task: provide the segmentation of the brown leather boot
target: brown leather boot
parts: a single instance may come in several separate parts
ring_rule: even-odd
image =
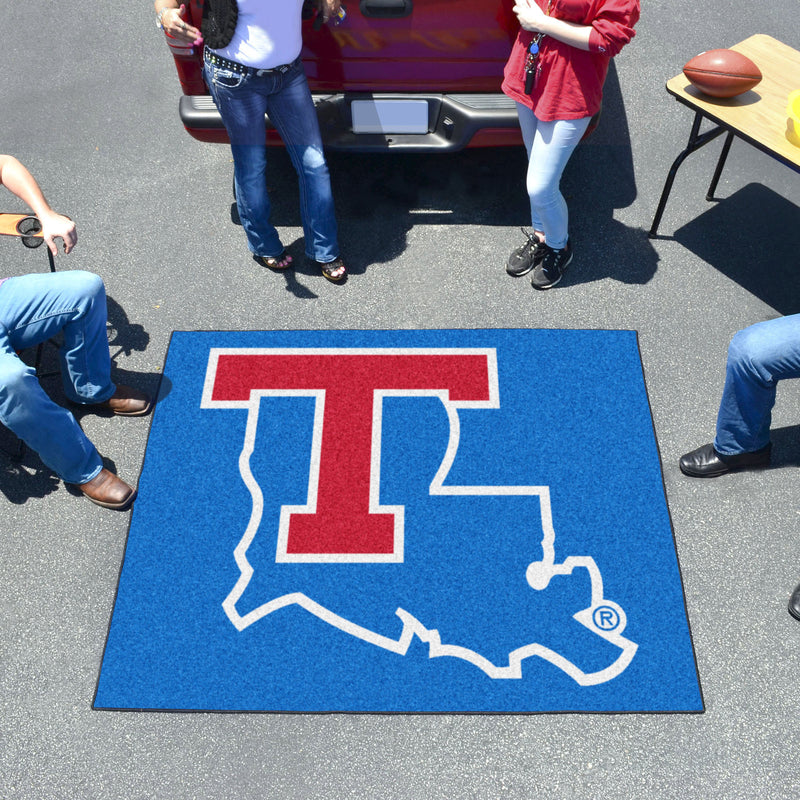
[[[128,507],[135,500],[136,493],[134,489],[104,467],[99,474],[86,483],[76,484],[86,497],[96,504],[109,509],[122,510]]]
[[[120,416],[138,416],[145,415],[150,409],[152,405],[152,400],[146,393],[131,387],[123,385],[118,385],[114,394],[111,398],[101,403],[93,404],[96,408],[107,409]]]

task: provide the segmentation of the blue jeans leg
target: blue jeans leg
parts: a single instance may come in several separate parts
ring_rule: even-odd
[[[772,410],[775,401],[777,384],[780,380],[800,377],[800,314],[755,324],[739,332],[733,337],[728,350],[725,384],[718,414],[716,435],[714,445],[717,451],[725,456],[758,450],[768,445]]]
[[[560,190],[560,181],[567,163],[588,127],[591,117],[573,120],[542,121],[536,118],[532,110],[517,102],[520,125],[529,160],[526,182],[531,208],[532,225],[535,231],[544,232],[546,244],[555,249],[561,249],[566,246],[568,235],[568,211],[566,202]]]
[[[82,483],[92,479],[102,468],[101,458],[70,412],[53,402],[42,389],[33,369],[25,365],[17,355],[17,351],[36,345],[63,331],[64,343],[59,353],[65,393],[71,400],[81,403],[102,402],[114,393],[115,387],[110,378],[110,363],[106,330],[106,311],[105,292],[101,279],[89,272],[72,271],[52,274],[37,274],[8,279],[0,287],[0,421],[39,454],[43,462],[68,483]]]
[[[269,98],[268,111],[271,120],[285,144],[298,177],[301,214],[305,240],[305,254],[311,259],[325,263],[335,260],[339,254],[337,226],[329,173],[323,150],[317,115],[302,67],[288,82],[283,91],[276,93]]]
[[[324,156],[317,118],[301,62],[297,60],[287,72],[262,75],[237,73],[206,63],[204,74],[231,141],[238,210],[252,253],[262,256],[276,256],[283,250],[278,233],[270,221],[271,209],[266,186],[265,172],[267,159],[265,114],[267,114],[283,140],[298,176],[306,255],[315,260],[329,262],[338,256],[337,228],[329,175]]]

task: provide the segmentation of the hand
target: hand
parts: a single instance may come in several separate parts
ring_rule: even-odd
[[[322,15],[323,21],[327,23],[329,19],[337,14],[341,6],[341,0],[318,0],[318,10]]]
[[[69,254],[77,242],[77,235],[75,223],[69,218],[55,212],[50,212],[39,217],[42,224],[42,231],[43,237],[53,255],[57,255],[58,251],[57,245],[55,239],[60,238],[63,242],[65,254]]]
[[[186,12],[186,6],[182,3],[179,8],[167,8],[161,16],[161,23],[166,34],[184,43],[199,46],[202,42],[202,35],[199,29],[191,25],[187,25],[184,19]]]
[[[544,32],[543,26],[546,25],[548,18],[542,9],[536,4],[535,0],[517,0],[517,4],[512,9],[519,21],[521,27],[525,30],[533,32]]]

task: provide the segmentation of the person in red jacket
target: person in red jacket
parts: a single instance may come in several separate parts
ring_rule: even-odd
[[[503,92],[516,101],[523,137],[528,154],[527,188],[530,199],[533,231],[525,243],[509,256],[505,270],[514,277],[533,271],[531,282],[535,289],[549,289],[560,281],[573,256],[573,248],[568,233],[568,209],[558,186],[566,163],[601,105],[602,91],[610,60],[633,38],[640,11],[640,0],[518,0],[513,9],[521,26],[504,71]]]

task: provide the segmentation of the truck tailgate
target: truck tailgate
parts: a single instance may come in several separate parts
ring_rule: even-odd
[[[347,15],[341,26],[327,25],[316,30],[309,24],[304,33],[303,59],[312,91],[335,91],[498,92],[503,68],[519,25],[512,12],[513,0],[363,0],[359,3],[352,0],[346,5]]]

